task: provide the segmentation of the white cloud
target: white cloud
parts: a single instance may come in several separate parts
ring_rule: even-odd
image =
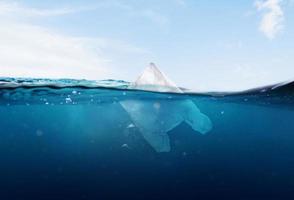
[[[96,9],[93,7],[89,7],[71,8],[67,7],[55,9],[39,9],[28,7],[17,2],[11,2],[3,1],[1,2],[0,3],[0,16],[8,16],[12,17],[13,16],[32,17],[40,17],[57,16],[69,14],[71,14],[84,11],[92,10]]]
[[[99,79],[112,78],[114,65],[119,61],[130,55],[138,56],[147,52],[122,41],[117,41],[105,38],[81,37],[76,37],[63,34],[49,28],[34,25],[30,22],[30,18],[46,17],[73,13],[79,9],[70,9],[46,10],[31,8],[15,3],[7,3],[0,2],[0,76],[19,77],[37,77],[60,78],[76,78]],[[115,62],[108,58],[116,58]],[[22,19],[28,17],[27,21]]]
[[[281,7],[281,4],[282,0],[258,0],[260,1],[255,1],[255,7],[256,7],[258,11],[263,12],[262,19],[259,27],[260,31],[264,33],[266,37],[270,39],[274,39],[279,32],[283,29],[284,13]]]
[[[109,62],[107,60],[87,46],[87,41],[79,38],[71,37],[49,31],[44,28],[25,24],[11,23],[7,24],[0,21],[0,76],[40,77],[47,77],[60,78],[64,77],[73,78],[102,78],[107,75]]]
[[[52,9],[48,9],[32,8],[14,1],[10,2],[6,1],[0,1],[0,17],[4,17],[15,18],[19,19],[22,18],[45,17],[54,17],[64,15],[79,13],[79,12],[92,11],[103,9],[117,8],[125,12],[125,14],[134,18],[140,18],[149,21],[153,22],[155,25],[159,25],[161,27],[165,27],[169,24],[169,20],[166,16],[161,13],[151,9],[140,9],[131,5],[127,4],[128,3],[122,1],[110,0],[104,1],[104,0],[94,3],[90,6],[69,7],[65,7]],[[177,0],[179,4],[184,5],[184,0]]]

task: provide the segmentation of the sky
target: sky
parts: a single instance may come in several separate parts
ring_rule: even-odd
[[[66,78],[99,80],[104,79],[115,79],[133,81],[150,62],[154,62],[163,72],[179,86],[189,88],[196,91],[237,91],[285,81],[294,80],[294,0],[220,0],[216,1],[198,0],[61,0],[40,1],[33,0],[0,0],[0,77]]]

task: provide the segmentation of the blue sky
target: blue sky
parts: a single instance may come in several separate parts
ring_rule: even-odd
[[[28,0],[4,1],[0,0],[0,76],[103,79],[111,78],[133,81],[150,62],[155,62],[161,70],[179,85],[200,91],[215,90],[239,90],[294,79],[294,0],[221,0],[217,1],[197,0],[92,0],[84,1],[56,0],[44,1]]]

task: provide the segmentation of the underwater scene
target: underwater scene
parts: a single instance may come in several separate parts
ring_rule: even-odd
[[[0,200],[39,199],[250,199],[294,199],[294,83],[288,83],[234,93],[194,93],[182,89],[183,93],[163,92],[155,92],[130,88],[128,82],[111,80],[99,81],[73,80],[27,79],[1,78],[0,83]]]

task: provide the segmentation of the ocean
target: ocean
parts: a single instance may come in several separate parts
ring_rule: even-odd
[[[232,93],[194,93],[187,90],[182,94],[144,91],[129,89],[129,82],[112,80],[96,81],[61,79],[62,80],[0,78],[0,200],[45,200],[52,199],[63,200],[86,199],[94,200],[101,199],[240,199],[244,200],[259,199],[294,199],[294,83],[292,82]],[[183,121],[167,131],[171,149],[166,152],[157,152],[146,139],[130,114],[120,103],[124,101],[140,102],[139,123],[145,124],[154,118],[154,122],[147,125],[159,131],[159,124],[170,123],[169,119],[184,115],[180,110],[182,102],[188,100],[193,102],[201,112],[211,120],[211,129],[203,135]],[[152,106],[159,110],[153,113]]]

